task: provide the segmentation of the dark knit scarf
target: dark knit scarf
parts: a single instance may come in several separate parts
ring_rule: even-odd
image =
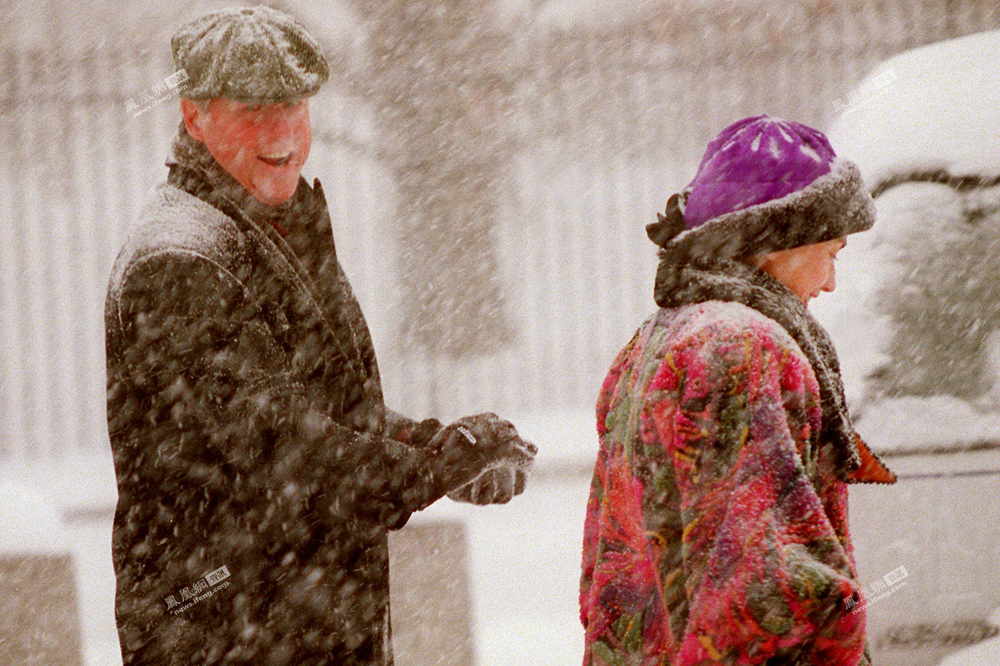
[[[793,338],[808,359],[819,385],[823,416],[822,439],[832,442],[837,454],[838,474],[843,480],[861,464],[854,438],[854,429],[849,418],[837,355],[829,336],[792,291],[765,272],[737,260],[721,260],[713,264],[699,264],[680,262],[663,250],[657,275],[653,298],[660,307],[669,308],[715,300],[740,303],[776,322]]]
[[[874,222],[873,207],[854,164],[838,161],[830,173],[790,196],[712,219],[694,229],[686,229],[683,214],[687,193],[673,194],[658,222],[647,226],[647,234],[661,249],[653,297],[660,307],[675,307],[715,300],[743,304],[777,323],[793,338],[811,364],[819,386],[822,409],[821,438],[835,447],[837,476],[845,481],[868,461],[862,460],[856,435],[849,416],[837,355],[829,336],[792,291],[770,275],[741,260],[750,256],[834,239],[869,228]]]

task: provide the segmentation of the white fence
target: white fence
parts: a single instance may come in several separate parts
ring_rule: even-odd
[[[314,101],[316,143],[306,174],[323,179],[333,211],[338,251],[372,327],[389,403],[404,412],[448,418],[470,411],[590,410],[607,365],[653,306],[651,294],[655,255],[643,229],[673,190],[687,182],[710,135],[736,118],[767,111],[824,127],[847,92],[875,62],[906,47],[1000,25],[996,10],[974,2],[844,3],[776,27],[764,15],[742,19],[694,14],[686,26],[644,26],[599,33],[541,33],[525,37],[509,129],[518,146],[503,217],[494,237],[502,264],[505,304],[515,321],[515,340],[505,350],[476,359],[437,359],[401,350],[397,335],[412,303],[402,303],[396,258],[402,241],[395,232],[394,175],[380,160],[364,102],[330,91]],[[0,209],[7,226],[0,247],[0,453],[54,456],[68,448],[91,449],[106,447],[102,310],[107,276],[115,254],[150,185],[165,176],[164,157],[179,118],[174,98],[148,104],[171,69],[164,59],[106,49],[74,55],[9,49],[0,53]],[[150,107],[137,115],[129,100]]]

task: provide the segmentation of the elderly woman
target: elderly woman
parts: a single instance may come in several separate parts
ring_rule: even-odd
[[[711,141],[692,183],[668,202],[667,214],[646,229],[661,250],[654,297],[660,308],[617,356],[602,387],[597,407],[600,446],[586,518],[580,601],[586,636],[585,664],[814,664],[851,666],[866,664],[864,612],[854,605],[860,590],[847,523],[847,482],[893,482],[895,478],[856,435],[848,415],[836,355],[828,336],[806,309],[811,298],[835,290],[835,259],[850,234],[867,230],[875,223],[873,206],[855,165],[837,158],[825,135],[800,124],[762,115],[732,124]]]

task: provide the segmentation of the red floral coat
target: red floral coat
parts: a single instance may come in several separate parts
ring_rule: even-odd
[[[580,597],[582,619],[586,632],[585,665],[811,664],[829,666],[866,664],[864,611],[853,607],[860,589],[847,522],[847,484],[835,477],[833,446],[820,440],[821,406],[817,380],[803,352],[778,323],[739,303],[712,301],[658,311],[619,354],[603,384],[596,409],[600,446],[586,517]]]

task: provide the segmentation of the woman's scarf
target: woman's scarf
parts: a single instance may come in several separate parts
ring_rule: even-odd
[[[669,308],[715,300],[740,303],[774,321],[790,335],[806,356],[818,382],[822,408],[822,426],[820,437],[832,444],[836,453],[836,470],[840,480],[893,482],[895,478],[857,436],[850,419],[836,352],[829,335],[813,317],[802,302],[790,289],[768,274],[737,258],[753,254],[740,239],[712,240],[710,229],[702,232],[702,242],[692,244],[689,231],[684,242],[675,242],[676,237],[684,232],[683,213],[684,198],[683,194],[671,196],[666,215],[659,215],[659,222],[646,226],[649,237],[661,247],[653,297],[660,307]],[[708,252],[697,252],[698,247],[713,249]],[[727,251],[719,251],[724,245]]]

